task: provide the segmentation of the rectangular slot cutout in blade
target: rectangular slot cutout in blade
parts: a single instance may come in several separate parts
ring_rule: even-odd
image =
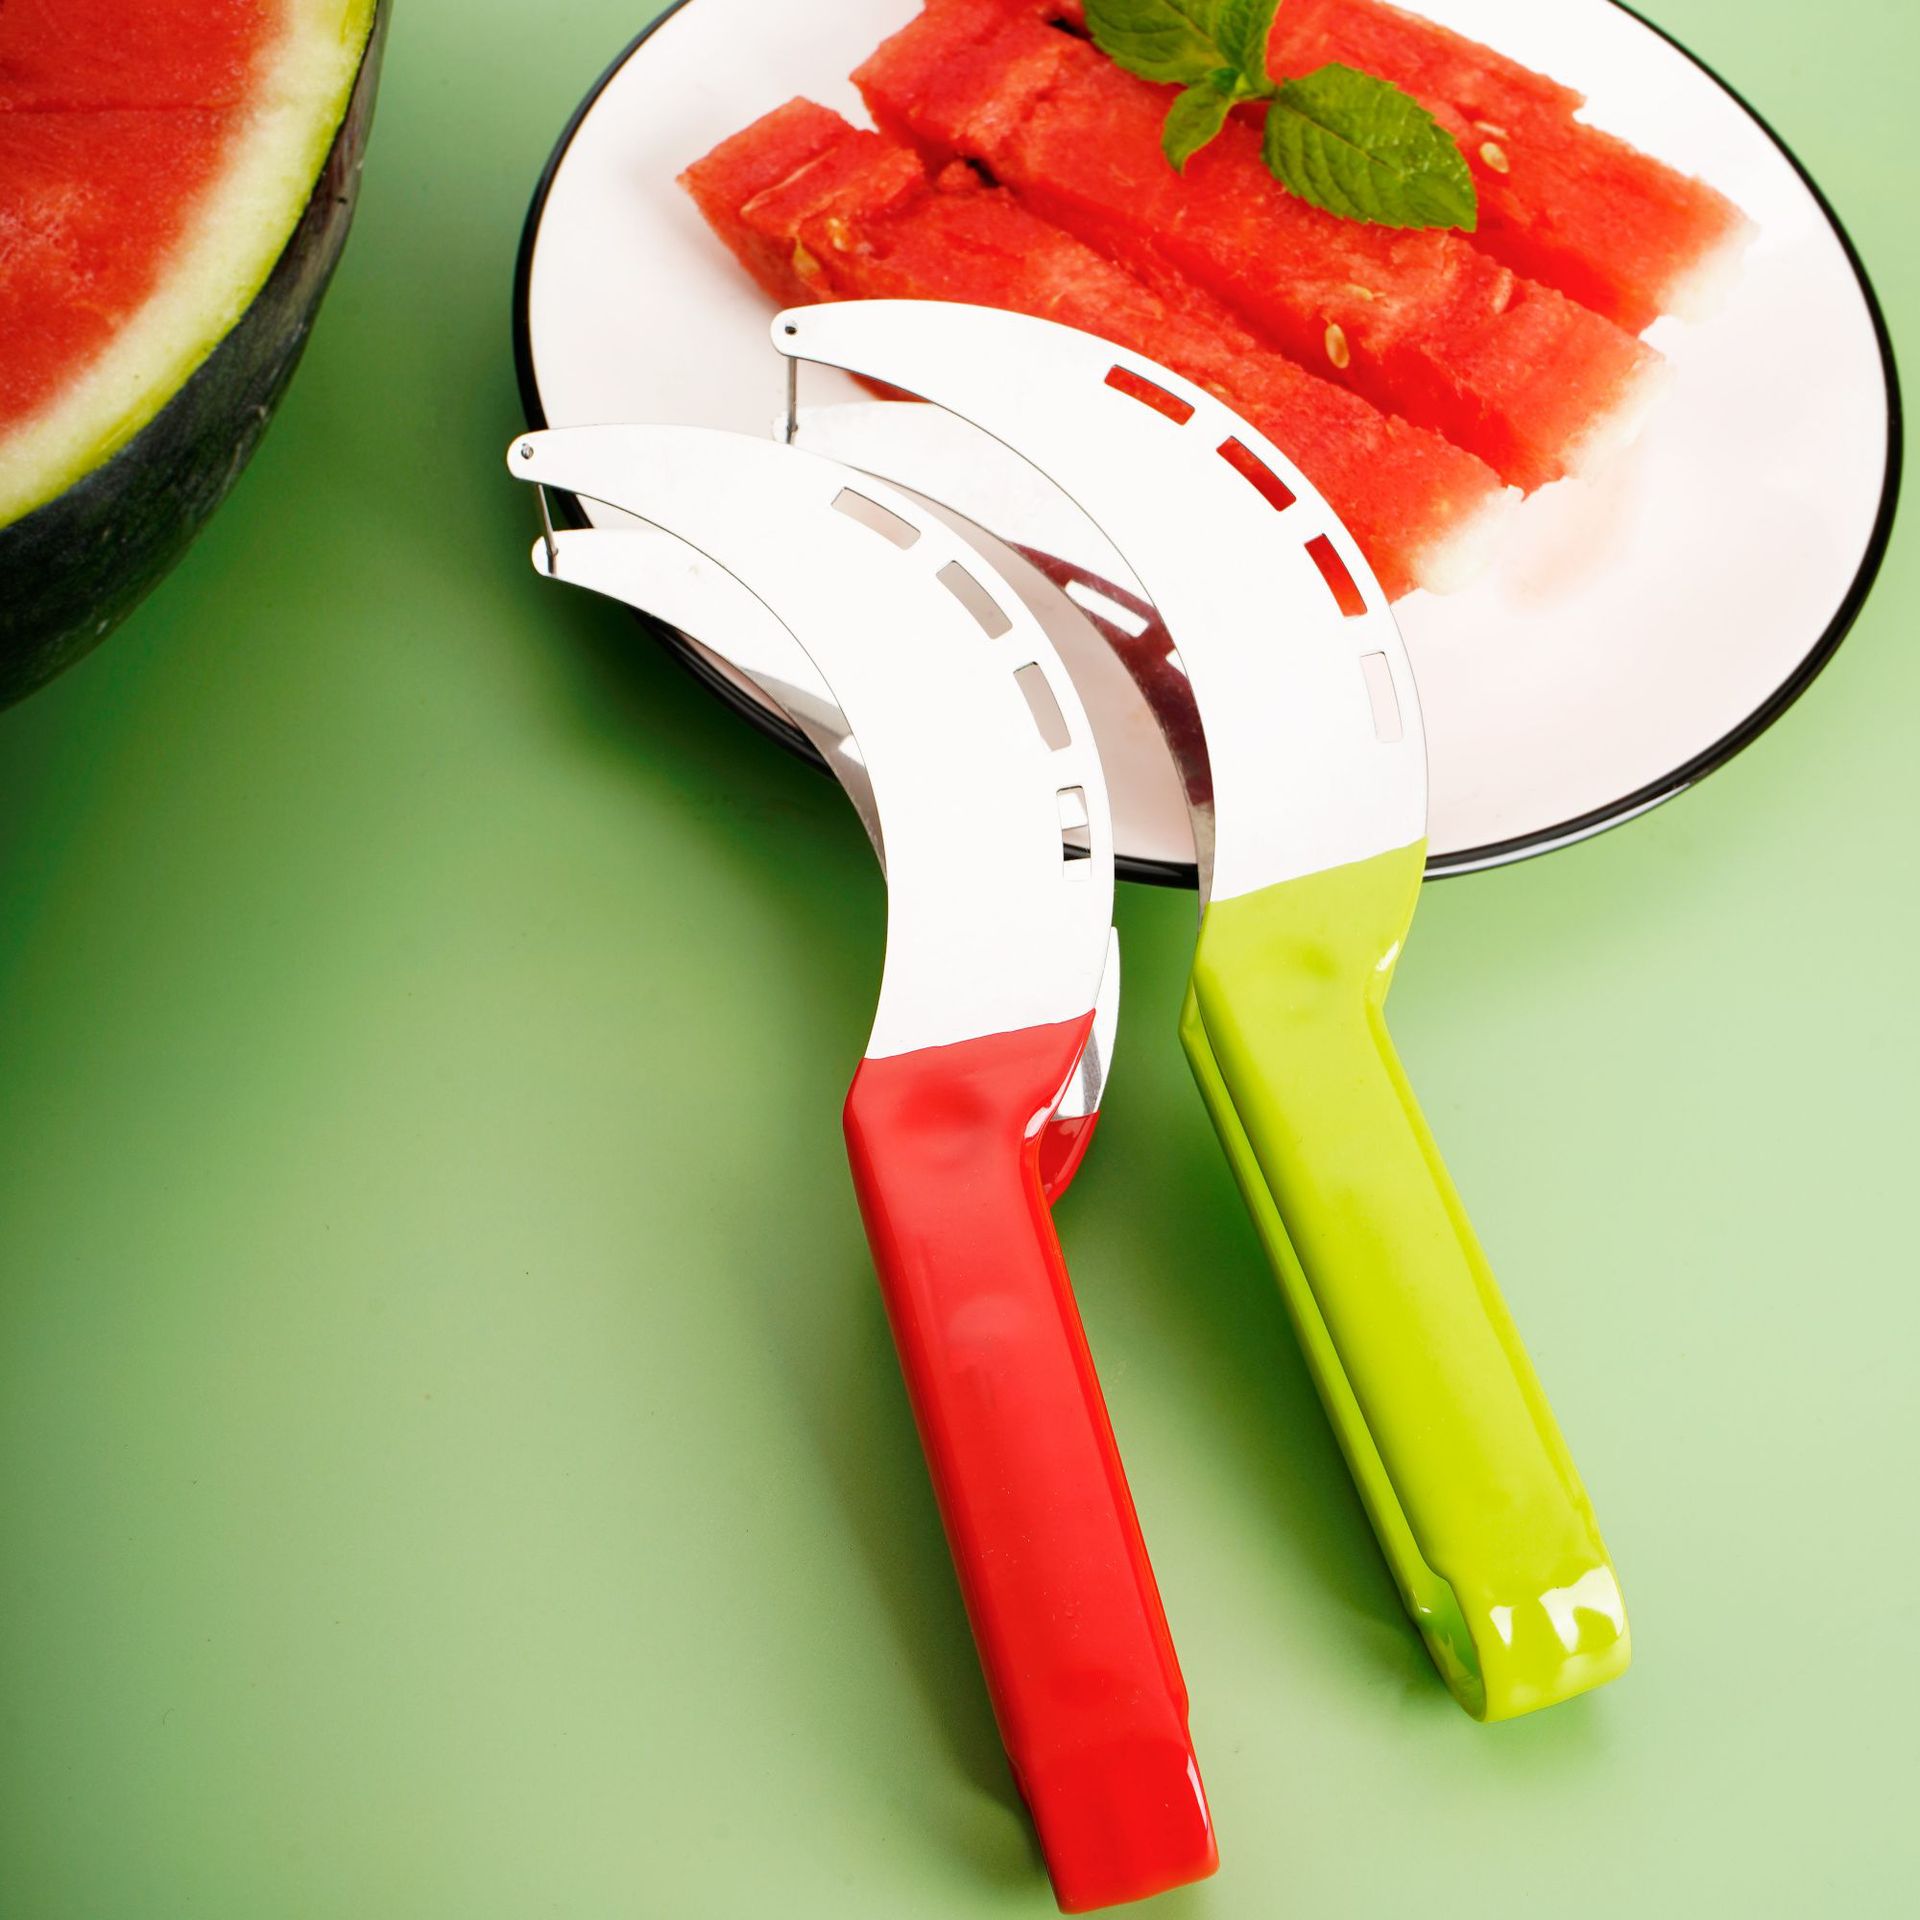
[[[1370,701],[1376,737],[1384,744],[1396,744],[1404,740],[1404,722],[1387,655],[1377,652],[1363,656],[1360,662]]]
[[[1056,697],[1042,668],[1035,662],[1018,669],[1015,676],[1042,740],[1052,751],[1060,751],[1071,744],[1071,733]]]
[[[1178,425],[1184,425],[1194,417],[1194,407],[1150,380],[1116,363],[1106,376],[1106,384],[1111,388],[1150,407]]]
[[[921,538],[920,530],[875,501],[851,489],[843,489],[832,503],[836,511],[877,533],[901,550],[911,549]]]
[[[955,561],[940,570],[937,577],[974,619],[989,639],[997,639],[1011,631],[1014,623],[991,594],[962,563]]]
[[[1236,438],[1229,438],[1217,450],[1226,463],[1250,482],[1259,494],[1278,511],[1284,511],[1295,504],[1296,496],[1286,485],[1255,453]]]
[[[1067,598],[1095,620],[1111,626],[1135,640],[1144,635],[1152,624],[1148,617],[1123,604],[1090,584],[1078,579],[1069,579],[1063,589]]]
[[[1060,822],[1063,865],[1068,879],[1085,880],[1090,877],[1092,852],[1090,818],[1084,786],[1060,789],[1057,796]]]
[[[1330,588],[1343,616],[1347,618],[1363,617],[1367,610],[1365,601],[1346,564],[1328,537],[1322,534],[1307,543],[1307,550]]]

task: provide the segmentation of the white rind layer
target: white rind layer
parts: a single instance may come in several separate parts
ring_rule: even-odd
[[[1506,534],[1512,517],[1523,496],[1518,488],[1508,487],[1487,497],[1471,514],[1410,556],[1410,569],[1418,588],[1442,595],[1460,591],[1485,571]]]
[[[1654,355],[1626,385],[1613,405],[1594,419],[1568,447],[1563,455],[1567,477],[1591,477],[1638,438],[1669,384],[1673,369],[1663,357]]]
[[[1712,318],[1726,305],[1732,287],[1742,272],[1745,254],[1759,232],[1756,224],[1742,213],[1721,238],[1670,284],[1662,299],[1662,311],[1694,325]]]
[[[248,123],[237,135],[226,165],[200,197],[154,291],[95,360],[41,410],[0,438],[0,528],[25,516],[98,466],[147,425],[229,332],[263,285],[301,217],[346,108],[373,21],[376,0],[278,0],[283,30],[264,52]]]

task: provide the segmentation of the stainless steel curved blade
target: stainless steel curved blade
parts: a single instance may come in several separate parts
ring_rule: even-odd
[[[1065,1121],[1089,1118],[1100,1110],[1109,1081],[1117,1033],[1121,984],[1121,963],[1118,936],[1116,931],[1110,935],[1109,955],[1095,1005],[1093,1030],[1074,1073],[1054,1108],[1054,1118]]]
[[[1092,581],[1126,603],[1146,598],[1125,559],[1095,523],[1017,453],[969,421],[931,402],[866,400],[798,409],[793,444],[858,468],[935,499],[985,526],[983,514],[1002,520],[1019,535],[1006,543],[1045,557],[1069,577]]]
[[[540,570],[671,619],[737,663],[785,705],[791,695],[824,727],[837,709],[873,794],[889,878],[888,955],[869,1056],[877,1057],[1078,1018],[1095,1007],[1107,969],[1113,885],[1111,821],[1092,732],[1071,682],[1026,606],[985,561],[927,509],[862,474],[785,446],[699,428],[608,426],[525,434],[508,456],[515,477],[603,501],[657,528],[561,534],[533,549]]]
[[[1164,622],[1123,558],[1093,521],[1028,460],[972,423],[932,403],[848,402],[797,411],[794,443],[859,468],[928,500],[1014,552],[1058,591],[1124,668],[1148,708],[1178,772],[1202,868],[1209,864],[1213,814],[1212,777],[1205,736],[1188,679]]]
[[[704,630],[722,635],[728,660],[750,677],[800,728],[851,799],[884,870],[885,850],[877,802],[858,744],[823,675],[777,615],[722,567],[658,528],[636,525],[591,530],[594,538],[612,542],[606,549],[584,547],[581,532],[551,532],[533,549],[534,568],[550,578],[578,580],[611,564],[625,577],[646,577],[651,595],[644,609],[651,617],[697,638]]]
[[[1426,761],[1416,686],[1389,606],[1347,530],[1282,452],[1212,395],[1162,368],[1081,332],[1021,315],[944,303],[865,301],[792,310],[777,317],[771,334],[779,352],[873,377],[939,404],[1013,450],[1072,501],[1120,556],[1180,643],[1170,666],[1188,680],[1204,733],[1209,790],[1200,794],[1185,759],[1204,898],[1228,898],[1419,841],[1426,831]],[[987,502],[983,525],[1010,544],[1026,547],[1019,528]],[[1140,679],[1163,724],[1179,703]],[[1080,549],[1098,567],[1100,548],[1083,539]]]

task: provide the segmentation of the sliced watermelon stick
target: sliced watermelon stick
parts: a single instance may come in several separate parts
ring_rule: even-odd
[[[800,275],[795,265],[795,237],[772,219],[749,223],[742,211],[753,200],[772,197],[784,184],[805,182],[791,224],[795,225],[828,197],[831,175],[814,166],[845,146],[853,130],[841,115],[807,100],[795,99],[723,143],[681,176],[681,184],[694,198],[711,227],[763,289],[782,306],[808,304],[819,297]],[[902,188],[915,191],[925,187],[925,171],[912,153],[903,153]]]
[[[1716,190],[1573,118],[1584,97],[1452,31],[1376,0],[1287,0],[1272,43],[1271,70],[1279,77],[1338,61],[1391,80],[1418,99],[1456,136],[1473,172],[1481,206],[1475,244],[1520,273],[1558,289],[1636,334],[1665,312],[1688,316],[1708,307],[1753,231],[1745,214]]]
[[[1555,291],[1519,277],[1452,231],[1406,232],[1335,218],[1284,192],[1264,167],[1257,128],[1236,121],[1179,176],[1164,160],[1159,135],[1171,92],[1131,77],[1086,42],[1048,24],[1026,0],[932,0],[922,17],[885,44],[855,76],[878,123],[936,156],[979,161],[1032,208],[1159,285],[1169,269],[1219,297],[1253,332],[1297,361],[1480,456],[1511,483],[1530,489],[1573,473],[1636,426],[1660,357],[1607,320]]]
[[[1481,557],[1510,499],[1495,474],[1476,458],[1263,350],[1209,295],[1173,284],[1154,290],[957,164],[930,182],[915,153],[807,101],[794,101],[742,132],[690,169],[684,181],[714,228],[773,297],[785,303],[865,297],[938,299],[1001,307],[1060,320],[1157,359],[1220,395],[1293,455],[1359,539],[1389,592],[1460,585]]]
[[[1390,80],[1421,102],[1459,142],[1475,179],[1481,213],[1472,244],[1525,276],[1557,289],[1636,334],[1665,312],[1690,317],[1708,308],[1754,230],[1746,216],[1719,192],[1573,117],[1585,103],[1582,94],[1445,27],[1377,0],[1285,0],[1270,46],[1270,71],[1279,79],[1335,61]],[[1035,11],[1078,25],[1085,21],[1083,0],[1035,0]]]

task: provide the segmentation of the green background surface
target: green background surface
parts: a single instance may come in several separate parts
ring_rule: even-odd
[[[872,1284],[836,1124],[877,985],[883,890],[853,816],[829,785],[747,733],[608,606],[542,590],[526,569],[527,508],[499,464],[518,417],[507,342],[510,265],[527,194],[558,125],[643,9],[413,0],[397,9],[360,223],[300,381],[237,496],[178,572],[105,652],[0,723],[0,1911],[10,1920],[457,1920],[1034,1915],[1052,1908],[1004,1773]],[[1597,1501],[1634,1610],[1637,1666],[1603,1695],[1490,1730],[1452,1705],[1398,1609],[1176,1043],[1193,900],[1129,888],[1119,903],[1130,988],[1114,1101],[1062,1227],[1188,1675],[1226,1866],[1169,1917],[1911,1913],[1916,1861],[1915,1108],[1916,562],[1905,538],[1840,659],[1785,724],[1694,794],[1619,834],[1516,870],[1430,887],[1394,1003],[1398,1036]],[[1765,108],[1842,208],[1906,342],[1920,325],[1911,100],[1920,18],[1903,0],[1659,0],[1659,17]]]

